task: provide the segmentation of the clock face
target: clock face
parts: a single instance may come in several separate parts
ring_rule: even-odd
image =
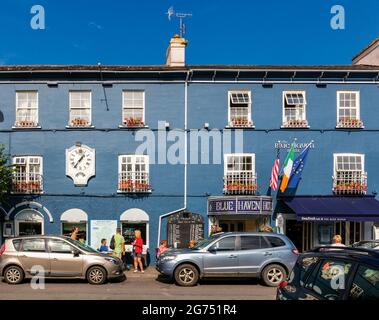
[[[76,186],[83,186],[87,185],[88,181],[95,173],[95,150],[87,146],[80,145],[78,146],[74,146],[66,150],[66,175],[70,176],[73,180]]]
[[[86,174],[84,173],[89,169],[93,162],[92,153],[88,150],[82,147],[78,147],[70,152],[69,157],[69,163],[72,169],[78,173]]]

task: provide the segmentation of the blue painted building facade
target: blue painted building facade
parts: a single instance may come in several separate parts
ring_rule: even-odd
[[[297,139],[298,143],[313,143],[295,196],[328,198],[337,196],[333,189],[333,179],[335,168],[334,154],[364,154],[364,170],[367,174],[367,187],[352,196],[366,197],[371,194],[378,199],[379,173],[377,169],[379,132],[379,67],[362,65],[305,67],[299,66],[186,66],[26,66],[0,67],[0,141],[10,156],[41,156],[43,160],[43,189],[41,193],[12,193],[7,203],[1,204],[2,237],[20,233],[19,220],[25,223],[33,221],[33,212],[42,219],[42,234],[62,234],[64,225],[84,224],[86,242],[92,244],[91,223],[95,220],[112,220],[121,226],[145,224],[146,249],[150,251],[151,258],[159,240],[168,238],[166,222],[169,215],[184,211],[200,214],[204,220],[205,237],[209,233],[212,225],[222,225],[224,230],[257,231],[262,224],[271,223],[279,232],[288,233],[298,247],[303,250],[325,242],[331,233],[343,233],[346,242],[375,238],[375,217],[368,221],[350,222],[348,218],[340,221],[300,221],[293,209],[284,200],[294,197],[267,192],[271,171],[277,152],[276,148],[278,141],[290,143]],[[149,164],[149,192],[119,192],[119,155],[133,155],[140,142],[135,140],[138,128],[121,127],[123,92],[129,90],[144,91],[144,123],[156,136],[160,130],[166,134],[173,130],[185,131],[188,139],[192,130],[219,129],[222,136],[231,132],[234,152],[234,138],[238,131],[243,134],[243,149],[237,152],[255,155],[256,188],[252,190],[225,192],[223,179],[225,175],[224,156],[221,164]],[[272,215],[246,214],[241,213],[221,215],[208,214],[208,197],[228,197],[242,196],[256,200],[268,196],[272,203]],[[79,142],[96,150],[96,164],[95,173],[86,186],[75,186],[73,180],[66,175],[66,150]],[[359,92],[359,118],[364,124],[359,128],[338,128],[337,110],[337,95],[339,91]],[[38,128],[16,128],[16,91],[38,91]],[[91,127],[81,128],[69,127],[69,92],[79,90],[91,91]],[[303,92],[306,97],[306,114],[307,126],[283,128],[284,95],[286,91]],[[230,127],[228,116],[230,92],[249,92],[252,127]],[[287,146],[280,149],[281,165],[288,152]],[[61,217],[69,210],[73,222]],[[158,129],[158,121],[167,122],[167,127]],[[74,215],[81,212],[86,214],[76,220]],[[191,153],[188,140],[187,161]],[[351,194],[337,195],[350,198]],[[168,147],[176,142],[166,142]]]

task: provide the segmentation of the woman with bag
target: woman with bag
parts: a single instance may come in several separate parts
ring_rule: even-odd
[[[134,266],[134,273],[138,272],[138,266],[140,267],[141,273],[144,273],[142,259],[143,245],[143,241],[140,230],[135,230],[135,238],[132,243],[133,247],[132,252],[133,250]]]

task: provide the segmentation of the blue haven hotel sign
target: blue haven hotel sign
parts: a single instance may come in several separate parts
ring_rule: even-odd
[[[272,215],[272,198],[267,196],[255,196],[245,197],[247,196],[229,197],[222,196],[218,197],[208,197],[208,215],[211,216],[215,215],[236,214]]]

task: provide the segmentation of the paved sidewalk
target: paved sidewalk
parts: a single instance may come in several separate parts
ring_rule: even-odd
[[[132,272],[135,270],[133,268],[124,272],[125,276],[128,278],[143,278],[141,277],[148,278],[152,278],[156,279],[159,275],[159,273],[154,267],[150,266],[144,270],[144,274],[139,271],[136,273]]]

